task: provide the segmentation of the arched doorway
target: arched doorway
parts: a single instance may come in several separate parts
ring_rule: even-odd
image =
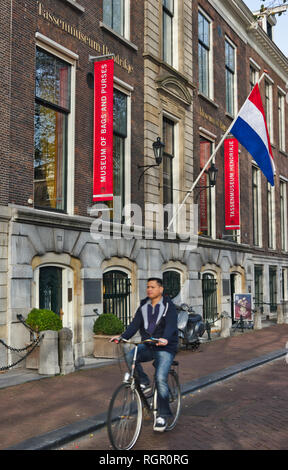
[[[37,266],[34,272],[35,294],[35,308],[43,308],[51,310],[62,317],[63,327],[69,328],[73,331],[74,322],[73,319],[74,311],[73,304],[74,300],[73,292],[74,278],[72,269],[65,266],[49,264]]]
[[[53,266],[46,266],[40,268],[39,279],[39,309],[47,309],[51,310],[58,315],[62,315],[63,310],[62,299],[62,273],[63,269],[59,267]]]

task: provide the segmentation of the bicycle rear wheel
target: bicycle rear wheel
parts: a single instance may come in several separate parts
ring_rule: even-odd
[[[136,389],[133,390],[130,384],[122,383],[115,391],[113,395],[108,409],[107,426],[109,438],[114,449],[119,450],[130,450],[135,444],[141,431],[142,419],[142,404],[140,396]]]
[[[181,408],[181,401],[182,399],[181,394],[181,390],[178,377],[175,371],[170,371],[168,375],[169,400],[169,404],[172,414],[172,416],[168,418],[168,424],[166,429],[167,431],[172,430],[175,426],[180,414]]]

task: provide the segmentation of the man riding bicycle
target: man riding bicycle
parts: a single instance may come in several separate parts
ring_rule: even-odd
[[[147,285],[147,297],[140,304],[132,321],[123,334],[119,337],[114,337],[111,341],[122,338],[128,340],[139,330],[142,341],[152,337],[160,340],[156,343],[152,344],[142,344],[138,346],[138,351],[136,363],[136,372],[142,388],[144,391],[149,385],[149,378],[145,373],[140,363],[154,360],[155,370],[155,379],[158,395],[158,413],[153,428],[156,431],[164,431],[167,426],[167,418],[172,415],[169,405],[168,373],[177,351],[178,341],[177,316],[176,308],[168,296],[163,296],[163,284],[160,278],[148,278]],[[134,350],[127,353],[127,361],[129,366],[131,366]]]

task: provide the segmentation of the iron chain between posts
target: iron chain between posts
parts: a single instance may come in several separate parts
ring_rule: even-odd
[[[27,354],[22,357],[17,361],[14,363],[7,366],[0,367],[0,371],[7,370],[12,367],[13,367],[23,360],[30,354],[31,354],[34,349],[39,345],[44,336],[44,334],[43,334],[37,338],[32,342],[28,345],[26,347],[17,349],[7,345],[4,341],[0,339],[0,343],[5,347],[10,350],[14,352],[22,352],[26,350],[28,350]]]

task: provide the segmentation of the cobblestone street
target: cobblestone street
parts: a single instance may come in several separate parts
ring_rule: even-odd
[[[134,449],[139,450],[287,450],[288,446],[287,438],[288,418],[288,365],[283,357],[268,364],[238,375],[234,378],[189,395],[183,399],[183,407],[181,416],[176,428],[170,433],[156,433],[152,431],[152,422],[148,419],[144,425],[139,439]],[[90,435],[60,448],[67,450],[106,450],[111,449],[108,439],[106,429]]]

